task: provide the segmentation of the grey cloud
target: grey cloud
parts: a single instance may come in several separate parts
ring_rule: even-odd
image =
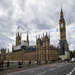
[[[3,41],[10,41],[11,43],[12,44],[11,40],[10,40],[12,36],[13,38],[15,37],[16,29],[17,25],[20,25],[23,30],[26,31],[32,32],[34,29],[35,33],[37,31],[39,31],[38,33],[40,34],[40,30],[41,32],[43,29],[44,33],[46,30],[50,31],[48,30],[53,30],[58,27],[60,15],[60,10],[62,6],[64,13],[64,14],[66,21],[67,26],[72,26],[70,25],[75,24],[75,8],[74,10],[75,4],[74,5],[75,1],[75,0],[57,0],[59,1],[53,0],[1,0],[0,3],[0,8],[1,8],[6,11],[4,12],[8,15],[6,16],[0,16],[0,36],[1,36],[0,38],[6,46],[6,42]],[[74,39],[70,37],[69,36],[69,32],[71,31],[67,32],[67,34],[68,40],[73,41]],[[56,37],[60,38],[58,37],[60,36],[54,35],[56,36],[52,36],[55,37],[52,39],[58,41],[58,39],[56,40]],[[32,42],[31,40],[31,44],[35,44],[35,43],[34,39]],[[70,43],[69,41],[70,46],[72,44],[74,45],[74,42],[71,42],[71,44]],[[72,30],[71,36],[75,35],[74,34]],[[1,35],[3,34],[8,34],[6,35]],[[4,38],[2,40],[2,37],[6,37]],[[70,30],[70,28],[67,29]],[[72,48],[71,46],[70,48]],[[74,47],[73,48],[75,49]]]

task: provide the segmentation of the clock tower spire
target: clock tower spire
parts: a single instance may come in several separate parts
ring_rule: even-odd
[[[63,55],[65,54],[66,53],[64,52],[69,50],[68,45],[66,38],[66,25],[64,17],[64,14],[62,9],[61,7],[60,18],[59,22],[60,34],[60,43],[59,41],[60,47],[60,54]]]

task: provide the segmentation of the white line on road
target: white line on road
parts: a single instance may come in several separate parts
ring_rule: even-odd
[[[31,72],[36,72],[34,70],[30,70],[32,71],[28,71]]]
[[[70,73],[69,71],[69,74],[66,75],[72,75],[72,74],[75,70],[75,66]]]
[[[43,72],[42,72],[36,75],[42,75],[46,73],[46,71],[45,71]]]
[[[51,68],[53,69],[49,69],[49,71],[53,71],[57,68]]]

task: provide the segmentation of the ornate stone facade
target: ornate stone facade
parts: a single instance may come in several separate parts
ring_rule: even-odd
[[[20,50],[13,51],[10,53],[6,53],[6,50],[2,50],[1,53],[1,59],[4,61],[13,61],[11,62],[16,61],[16,62],[21,61],[27,62],[30,61],[38,61],[47,63],[48,62],[57,61],[58,59],[58,54],[59,56],[58,52],[58,48],[53,47],[55,46],[50,46],[50,36],[47,35],[47,32],[45,36],[42,37],[44,38],[39,39],[41,38],[36,39],[36,46],[32,46],[31,48],[31,46],[24,48],[18,49]]]
[[[49,62],[58,60],[58,48],[56,48],[52,46],[50,46],[50,34],[48,37],[47,32],[45,36],[44,33],[42,38],[38,37],[40,38],[37,38],[36,43],[36,60],[41,63],[44,62],[46,63]]]

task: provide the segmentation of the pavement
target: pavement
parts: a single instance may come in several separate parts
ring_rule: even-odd
[[[26,70],[22,70],[10,73],[5,73],[1,75],[75,75],[75,63],[65,63],[67,64],[63,63],[56,63],[54,64],[49,64],[40,66],[35,68],[31,68]]]

